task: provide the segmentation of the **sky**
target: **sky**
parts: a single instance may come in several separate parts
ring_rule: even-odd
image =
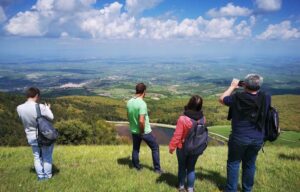
[[[257,56],[280,57],[300,57],[300,1],[296,0],[234,0],[230,1],[222,0],[124,0],[120,1],[108,0],[0,0],[0,60],[29,58],[44,59],[66,58],[71,59],[111,57],[157,57],[162,56],[174,58],[181,56],[186,57],[253,57]]]

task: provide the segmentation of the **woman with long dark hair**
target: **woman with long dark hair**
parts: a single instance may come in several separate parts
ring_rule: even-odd
[[[175,132],[169,144],[169,151],[172,155],[176,148],[176,152],[178,161],[178,173],[179,191],[182,192],[186,191],[184,186],[187,177],[187,192],[194,192],[195,170],[195,165],[199,156],[200,155],[186,155],[183,150],[183,145],[189,131],[193,125],[193,120],[205,124],[206,119],[203,114],[202,109],[203,100],[199,95],[195,95],[190,98],[188,104],[184,108],[184,112],[178,119]]]

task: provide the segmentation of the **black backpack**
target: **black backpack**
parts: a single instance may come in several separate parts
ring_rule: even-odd
[[[203,118],[199,121],[201,122],[198,122],[192,119],[193,124],[188,133],[183,144],[183,148],[185,155],[201,155],[204,151],[206,148],[208,144],[208,130],[206,126],[204,124],[204,120]]]
[[[57,130],[53,127],[51,122],[43,116],[42,117],[39,105],[40,104],[36,104],[36,108],[37,116],[36,120],[37,124],[37,141],[39,146],[49,146],[55,142],[58,136],[58,134]]]
[[[265,123],[265,132],[264,141],[268,141],[272,142],[276,140],[280,134],[279,120],[279,116],[278,112],[274,107],[270,106],[270,108],[268,110]]]

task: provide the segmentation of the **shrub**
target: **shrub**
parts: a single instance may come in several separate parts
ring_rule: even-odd
[[[62,120],[56,123],[55,126],[58,130],[59,134],[59,139],[58,137],[57,143],[64,144],[87,144],[91,142],[90,137],[91,139],[92,131],[91,126],[78,120],[71,119],[69,120],[65,120],[67,121]]]

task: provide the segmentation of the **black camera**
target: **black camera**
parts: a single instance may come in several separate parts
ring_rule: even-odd
[[[245,82],[241,80],[240,80],[238,84],[239,87],[243,87],[245,84]]]

